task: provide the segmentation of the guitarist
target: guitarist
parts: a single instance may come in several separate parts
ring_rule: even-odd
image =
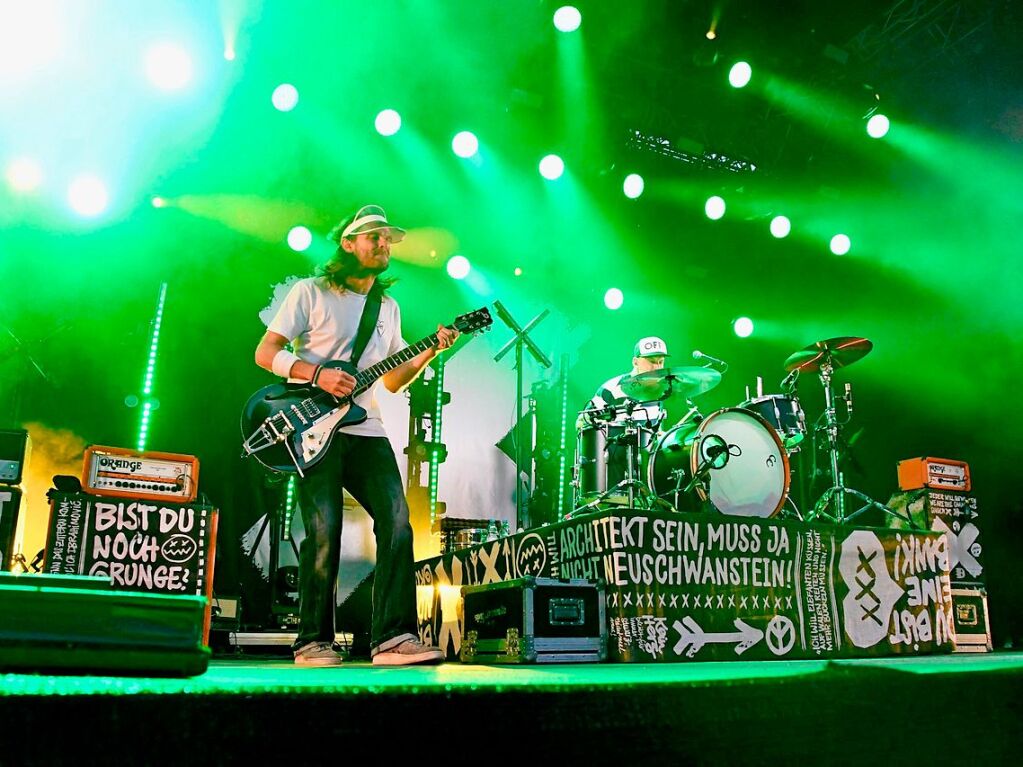
[[[374,665],[395,666],[443,661],[443,652],[418,640],[412,529],[397,462],[382,423],[373,388],[353,400],[368,412],[364,422],[339,427],[326,456],[299,480],[298,493],[306,536],[301,544],[299,559],[300,625],[293,649],[296,665],[335,666],[343,659],[333,647],[336,593],[341,551],[343,489],[347,489],[373,518],[377,553],[372,602],[371,654]],[[256,364],[292,382],[308,382],[340,398],[351,394],[357,381],[343,370],[321,366],[331,360],[350,360],[357,342],[365,348],[355,362],[360,370],[377,363],[408,346],[402,339],[399,305],[385,292],[393,281],[379,276],[389,267],[391,245],[402,240],[406,231],[389,223],[382,207],[365,205],[343,220],[330,236],[337,244],[335,255],[312,277],[295,282],[255,351]],[[453,345],[458,331],[438,326],[437,345],[380,377],[391,393],[408,386],[437,354]]]

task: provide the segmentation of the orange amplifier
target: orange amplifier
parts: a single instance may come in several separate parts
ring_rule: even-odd
[[[123,448],[100,446],[91,446],[85,449],[82,481],[83,489],[88,493],[110,496],[150,500],[166,500],[186,504],[196,499],[199,465],[198,458],[189,455],[157,452],[138,452]]]
[[[921,457],[903,460],[898,463],[898,479],[900,488],[904,491],[926,487],[936,489],[947,489],[967,492],[971,490],[970,468],[966,462],[950,459],[930,457]]]

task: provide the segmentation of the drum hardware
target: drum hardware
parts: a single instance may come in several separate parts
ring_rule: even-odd
[[[828,448],[833,484],[823,493],[807,516],[808,521],[822,519],[840,524],[848,523],[873,507],[908,523],[911,528],[916,527],[910,517],[871,498],[861,491],[845,486],[843,473],[840,469],[840,424],[837,416],[836,397],[832,387],[832,377],[835,370],[854,363],[871,351],[873,344],[867,338],[849,337],[837,337],[815,343],[789,356],[783,365],[789,373],[817,372],[821,381],[825,397],[824,424],[822,429],[828,436]],[[846,383],[844,398],[847,424],[852,411],[851,385]],[[846,496],[854,497],[863,502],[863,506],[851,513],[846,513]],[[829,512],[832,505],[834,510]]]
[[[652,495],[641,479],[641,451],[654,439],[660,420],[648,420],[645,426],[637,422],[617,422],[620,415],[632,415],[646,403],[629,402],[624,404],[584,410],[580,412],[576,467],[572,484],[576,492],[574,514],[596,507],[612,498],[625,495],[630,508],[634,508],[639,500],[644,508],[668,504]],[[611,446],[625,449],[624,477],[614,485],[607,484],[610,470],[609,451]]]

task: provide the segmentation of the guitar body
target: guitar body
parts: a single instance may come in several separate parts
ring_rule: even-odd
[[[318,463],[326,453],[337,430],[342,427],[363,422],[366,418],[366,410],[345,398],[339,399],[309,384],[276,383],[259,389],[247,401],[243,409],[241,420],[242,435],[259,444],[261,435],[269,444],[251,453],[267,468],[279,472],[303,474]],[[331,361],[323,367],[340,368],[354,376],[358,372],[349,362]]]
[[[347,361],[333,361],[325,363],[325,367],[342,369],[356,378],[356,386],[351,395],[340,399],[309,384],[273,384],[260,389],[249,398],[243,409],[241,420],[244,455],[255,456],[264,466],[275,471],[303,475],[325,455],[338,428],[363,422],[367,416],[366,410],[352,402],[353,398],[370,389],[378,378],[438,344],[437,334],[432,334],[361,371]],[[489,328],[493,321],[488,309],[483,308],[458,316],[449,327],[466,334],[476,334]]]

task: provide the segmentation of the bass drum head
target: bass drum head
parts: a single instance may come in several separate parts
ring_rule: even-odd
[[[714,413],[700,423],[691,454],[691,471],[695,473],[706,461],[713,465],[706,477],[707,491],[698,486],[698,493],[723,514],[750,517],[772,517],[780,511],[788,495],[790,478],[788,458],[778,433],[757,413],[739,408],[727,408]],[[727,461],[722,461],[727,446]]]

